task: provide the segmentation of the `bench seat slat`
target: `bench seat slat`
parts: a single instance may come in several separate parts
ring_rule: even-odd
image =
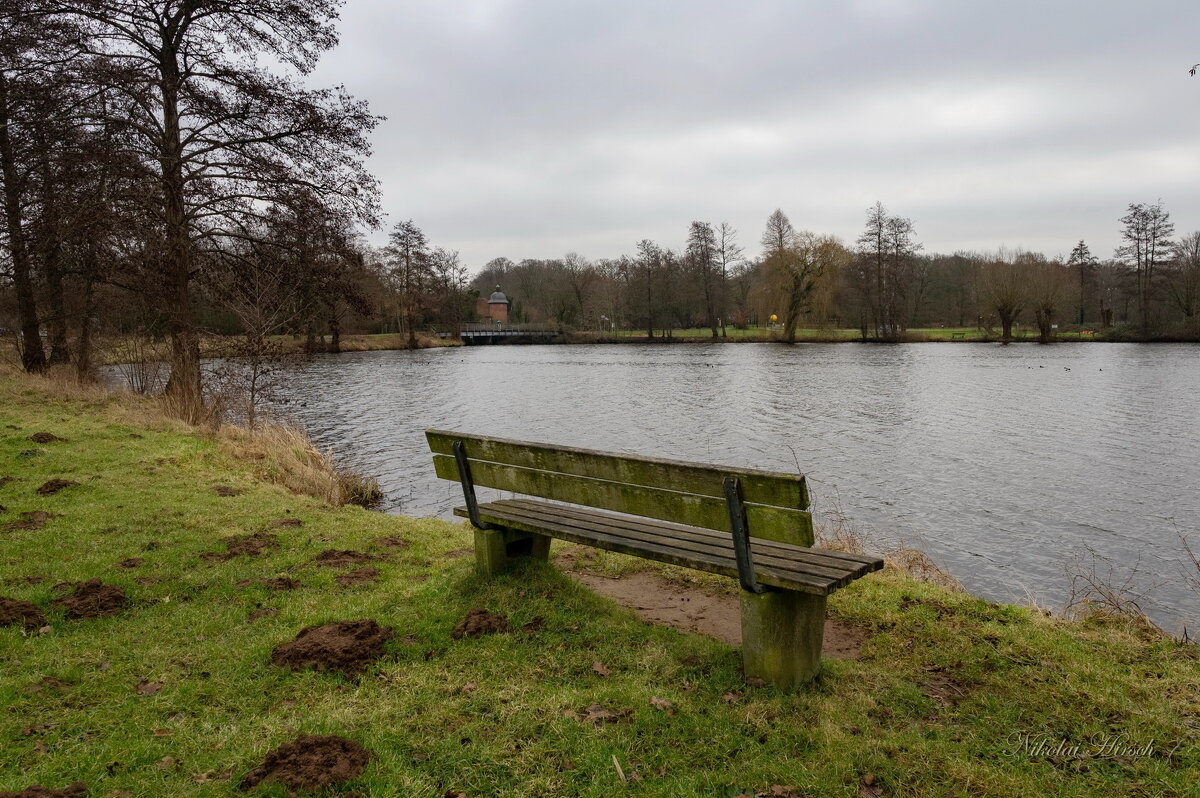
[[[567,524],[542,521],[533,522],[519,516],[499,511],[485,510],[485,505],[480,505],[480,516],[483,521],[519,530],[531,532],[586,545],[644,558],[733,577],[738,576],[734,559],[694,553],[672,547],[657,545],[571,526]],[[820,595],[826,595],[836,589],[828,579],[797,574],[781,574],[772,569],[756,566],[756,575],[759,582],[766,585]],[[455,514],[466,516],[466,508],[455,508]]]
[[[641,519],[625,518],[608,514],[578,512],[576,508],[537,502],[504,500],[492,503],[493,510],[502,508],[505,512],[521,516],[535,522],[539,520],[558,521],[569,519],[585,527],[616,535],[716,556],[729,556],[733,550],[730,535],[702,529],[684,527],[668,530],[641,523]],[[752,544],[755,563],[782,569],[798,568],[807,573],[839,580],[839,586],[846,583],[862,567],[861,563],[840,561],[819,555],[809,556],[803,548],[793,547],[791,551],[768,550]]]
[[[542,534],[574,542],[733,577],[738,574],[731,539],[721,548],[715,535],[711,543],[700,544],[695,540],[680,541],[658,535],[647,535],[644,528],[639,529],[638,520],[605,514],[603,520],[570,512],[576,509],[545,503],[523,501],[518,504],[504,501],[480,504],[480,518],[486,522],[514,529]],[[867,563],[845,561],[845,570],[834,576],[827,575],[832,569],[799,560],[788,562],[775,554],[755,561],[756,578],[763,584],[825,596],[852,580],[882,566],[881,560]],[[813,551],[804,547],[785,547],[794,550],[797,556],[806,556]],[[466,516],[466,508],[455,508],[455,514]],[[541,505],[537,512],[527,505]]]
[[[641,527],[659,532],[671,537],[729,540],[729,535],[711,530],[644,517],[624,517],[586,507],[552,504],[534,500],[516,498],[502,500],[492,503],[499,506],[540,508],[551,507],[558,511],[566,510],[577,516],[597,519],[602,522],[616,518],[623,522],[635,522]],[[755,558],[761,555],[778,555],[813,564],[849,569],[867,564],[873,570],[883,567],[881,558],[838,551],[803,547],[766,539],[755,538],[751,543]]]

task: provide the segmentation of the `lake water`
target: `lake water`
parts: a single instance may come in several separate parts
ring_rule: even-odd
[[[1061,607],[1069,592],[1067,570],[1090,549],[1100,555],[1099,572],[1122,579],[1136,565],[1135,586],[1170,580],[1155,591],[1151,615],[1170,630],[1198,629],[1200,596],[1181,586],[1181,576],[1189,567],[1178,535],[1190,533],[1200,554],[1200,346],[1103,344],[999,345],[933,344],[507,346],[324,355],[295,368],[284,413],[300,421],[319,445],[382,483],[389,513],[445,516],[462,498],[457,485],[435,479],[422,430],[433,427],[560,444],[740,466],[806,472],[818,518],[836,508],[875,538],[921,547],[972,591],[988,598]]]

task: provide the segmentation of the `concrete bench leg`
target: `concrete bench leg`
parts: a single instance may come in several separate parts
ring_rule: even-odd
[[[508,568],[513,558],[520,557],[531,557],[544,561],[548,560],[551,538],[527,532],[507,529],[474,529],[475,541],[476,567],[480,575],[491,576],[499,574]]]
[[[758,678],[774,686],[784,689],[799,687],[814,678],[820,670],[826,602],[826,597],[793,591],[769,589],[761,595],[743,590],[740,595],[744,671],[747,678]]]

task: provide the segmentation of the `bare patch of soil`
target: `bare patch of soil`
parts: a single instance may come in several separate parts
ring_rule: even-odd
[[[3,487],[10,483],[17,481],[16,478],[9,476],[0,477],[0,487]]]
[[[14,626],[19,625],[27,629],[36,629],[46,624],[45,616],[38,607],[30,602],[0,596],[0,626]]]
[[[249,613],[246,619],[251,622],[264,618],[277,616],[279,612],[278,608],[268,607],[257,609]]]
[[[396,549],[405,549],[411,546],[410,541],[398,536],[383,536],[375,538],[374,543],[377,546]]]
[[[457,640],[466,637],[477,637],[487,634],[511,632],[511,628],[507,617],[502,614],[492,613],[480,608],[474,608],[469,611],[466,617],[452,632],[452,638]]]
[[[117,563],[117,566],[126,569],[133,569],[141,566],[144,562],[144,558],[135,557],[131,557],[122,560]]]
[[[340,574],[335,577],[338,586],[344,589],[355,586],[373,583],[379,577],[380,573],[375,567],[364,567]]]
[[[650,571],[638,571],[618,577],[608,577],[580,569],[571,551],[555,557],[555,562],[578,582],[626,607],[632,609],[649,622],[715,638],[733,646],[740,646],[742,642],[740,608],[737,596],[712,594],[696,586],[673,581]],[[827,616],[825,624],[822,655],[832,659],[856,659],[867,634],[860,628]]]
[[[315,557],[313,563],[328,567],[342,567],[376,561],[377,557],[368,553],[346,550],[329,549],[322,552]]]
[[[37,530],[43,528],[48,520],[61,516],[57,514],[39,510],[23,512],[19,521],[10,522],[5,528],[10,531],[27,530]]]
[[[297,580],[286,577],[277,577],[279,578],[264,579],[260,583],[271,590],[278,591],[289,591],[301,587],[301,583]]]
[[[68,487],[77,486],[79,483],[70,480],[60,479],[56,478],[48,481],[41,485],[36,491],[40,495],[53,495]]]
[[[292,528],[301,527],[303,523],[302,519],[290,518],[274,519],[269,525],[270,527],[281,528]]]
[[[30,586],[41,584],[49,580],[46,576],[30,576],[11,578],[4,581],[9,584],[29,585]]]
[[[384,644],[395,636],[395,631],[390,627],[381,626],[372,619],[354,620],[307,627],[299,632],[294,640],[277,646],[272,653],[272,663],[278,666],[296,669],[310,667],[320,671],[338,671],[348,676],[356,675],[365,669],[370,663],[384,655]]]
[[[34,695],[46,691],[59,692],[71,686],[68,682],[62,680],[51,676],[44,676],[37,682],[26,686],[23,690],[24,694]]]
[[[240,495],[242,491],[226,485],[216,485],[212,488],[219,496],[226,497],[230,497]]]
[[[120,611],[128,602],[123,588],[103,583],[98,577],[83,582],[74,583],[74,592],[70,595],[54,600],[54,604],[65,607],[67,619],[84,619],[110,616]]]
[[[77,782],[61,789],[53,789],[34,784],[19,791],[0,791],[0,798],[73,798],[77,796],[86,796],[88,789],[85,782]]]
[[[207,552],[200,555],[201,559],[207,562],[225,561],[238,556],[258,556],[266,551],[278,549],[280,544],[277,536],[269,533],[258,532],[253,534],[227,537],[223,539],[227,549],[227,552]]]
[[[57,442],[65,442],[66,439],[61,438],[49,432],[39,432],[28,437],[28,440],[40,444],[47,444]]]
[[[463,548],[446,552],[445,556],[451,558],[458,558],[474,554],[474,549],[468,548]]]
[[[952,676],[946,673],[939,667],[927,668],[929,676],[921,688],[922,693],[933,699],[943,708],[952,708],[969,694],[969,689]]]
[[[313,792],[351,781],[361,775],[374,755],[356,742],[336,735],[315,735],[301,734],[294,740],[268,753],[262,765],[251,771],[240,783],[241,789],[250,789],[267,782],[277,782],[289,790]]]

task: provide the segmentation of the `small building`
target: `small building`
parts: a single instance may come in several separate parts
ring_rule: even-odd
[[[507,323],[509,318],[510,301],[497,284],[495,290],[486,301],[481,296],[477,301],[476,312],[480,319],[494,322]]]

